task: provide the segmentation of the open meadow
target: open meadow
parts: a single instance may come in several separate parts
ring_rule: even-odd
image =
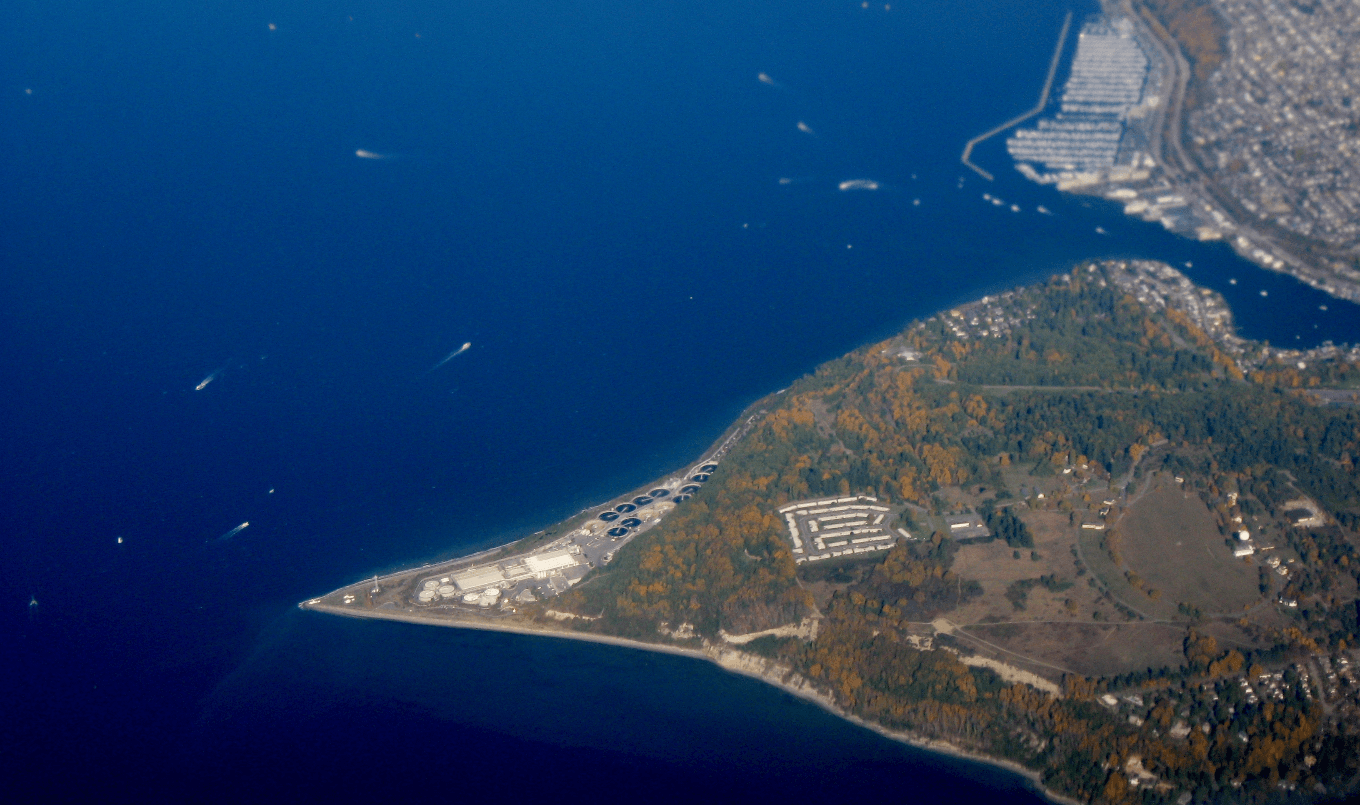
[[[1145,609],[1174,615],[1180,602],[1188,603],[1206,613],[1236,613],[1259,601],[1257,562],[1252,558],[1237,558],[1232,555],[1209,510],[1197,495],[1184,492],[1168,478],[1161,478],[1157,484],[1132,506],[1116,526],[1120,535],[1120,552],[1126,566],[1147,589],[1160,592],[1160,596]]]

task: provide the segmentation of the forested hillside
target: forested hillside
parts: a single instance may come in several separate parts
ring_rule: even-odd
[[[1332,733],[1324,752],[1320,706],[1301,694],[1224,716],[1221,728],[1167,738],[1166,730],[1194,705],[1196,685],[1242,669],[1244,663],[1351,645],[1356,640],[1355,582],[1360,566],[1351,529],[1360,517],[1360,411],[1351,406],[1321,406],[1296,390],[1322,379],[1353,377],[1354,366],[1318,364],[1302,375],[1279,364],[1245,376],[1233,359],[1176,311],[1151,312],[1107,280],[1110,266],[1078,272],[908,326],[901,335],[832,361],[790,387],[695,497],[562,600],[567,608],[599,619],[575,621],[578,628],[659,641],[662,624],[691,623],[703,638],[768,629],[816,614],[822,627],[815,641],[765,638],[752,644],[826,689],[844,709],[895,727],[1024,762],[1043,771],[1049,786],[1080,798],[1115,802],[1166,798],[1179,791],[1226,791],[1233,780],[1272,779],[1312,785],[1349,767],[1327,752],[1346,751],[1353,739]],[[1242,629],[1272,647],[1251,654],[1188,641],[1183,665],[1122,676],[1063,679],[1068,695],[1059,699],[964,664],[950,651],[916,649],[921,626],[984,594],[981,585],[953,570],[958,544],[944,531],[914,534],[874,560],[833,567],[796,566],[778,506],[825,495],[867,494],[924,519],[957,509],[964,493],[986,498],[983,514],[1020,559],[1028,527],[1012,514],[1017,478],[1082,477],[1114,487],[1147,457],[1201,495],[1227,530],[1240,490],[1242,511],[1268,510],[1299,489],[1330,511],[1340,525],[1290,535],[1303,559],[1288,593],[1313,597],[1289,631],[1243,621]],[[1095,695],[1132,684],[1159,686],[1171,704],[1134,724],[1092,701]],[[1070,512],[1100,504],[1078,490],[1063,498],[1027,499],[1024,507]],[[1131,788],[1125,761],[1133,755],[1161,782],[1161,790]],[[1072,585],[1049,577],[1019,586],[1060,590]],[[1239,799],[1261,798],[1269,790],[1232,788]],[[1198,615],[1183,607],[1188,628]]]

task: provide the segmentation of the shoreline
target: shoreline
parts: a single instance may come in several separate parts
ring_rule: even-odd
[[[755,424],[753,418],[766,412],[762,408],[784,393],[785,388],[763,395],[743,408],[737,418],[728,426],[701,452],[699,458],[685,463],[626,492],[614,495],[604,501],[586,506],[573,514],[551,523],[532,533],[514,537],[505,542],[479,549],[474,552],[436,561],[424,562],[359,578],[328,592],[309,598],[298,604],[299,608],[320,608],[314,605],[322,599],[338,592],[374,581],[386,581],[410,575],[455,568],[461,564],[497,556],[522,543],[528,543],[536,538],[550,536],[550,531],[604,510],[619,502],[642,494],[673,476],[685,473],[709,461],[719,460],[735,442],[743,438]]]
[[[1100,0],[1101,11],[1108,16],[1127,18],[1147,36],[1173,69],[1171,100],[1166,106],[1158,123],[1158,153],[1153,155],[1159,168],[1171,182],[1173,190],[1194,196],[1201,203],[1213,207],[1211,215],[1231,224],[1215,238],[1224,241],[1242,259],[1261,268],[1287,276],[1337,299],[1360,304],[1360,280],[1309,251],[1333,252],[1337,247],[1323,242],[1309,244],[1294,233],[1284,232],[1262,223],[1242,209],[1235,199],[1218,185],[1214,174],[1186,152],[1185,131],[1186,104],[1190,93],[1193,68],[1186,58],[1181,44],[1149,6],[1140,0]],[[1109,182],[1102,182],[1089,191],[1075,194],[1111,200],[1102,190],[1108,189]],[[1192,238],[1197,234],[1188,228],[1180,231],[1168,227],[1185,238]],[[1159,219],[1126,211],[1126,215],[1150,221]]]
[[[372,580],[384,581],[495,556],[515,546],[546,534],[550,529],[612,505],[614,501],[633,495],[632,491],[586,507],[575,514],[534,533],[450,559],[400,569],[359,580],[297,604],[298,609],[356,619],[381,620],[420,626],[431,626],[573,640],[684,657],[711,663],[725,671],[755,679],[817,706],[828,713],[881,736],[916,749],[1002,769],[1023,778],[1031,790],[1055,805],[1083,805],[1078,801],[1044,787],[1039,772],[1014,761],[972,752],[941,740],[925,738],[886,727],[842,710],[827,696],[789,668],[731,646],[703,643],[703,648],[690,648],[612,636],[489,621],[460,620],[391,609],[351,609],[321,602],[323,598],[351,588],[360,588]],[[784,388],[755,399],[694,461],[686,462],[660,479],[707,461],[709,456],[724,453],[741,431],[764,407],[784,393]],[[646,489],[660,480],[655,478],[637,489]]]
[[[370,579],[406,582],[422,575],[449,570],[520,547],[527,550],[556,538],[578,521],[665,480],[668,476],[720,460],[732,446],[744,438],[787,389],[783,389],[761,396],[743,409],[737,419],[700,453],[699,457],[630,492],[584,508],[569,517],[530,534],[465,555],[366,578],[297,604],[298,608],[346,617],[539,637],[567,639],[707,661],[726,671],[758,680],[815,705],[831,715],[912,748],[996,768],[1019,776],[1027,789],[1057,805],[1080,805],[1080,801],[1044,786],[1041,771],[1010,759],[964,748],[948,741],[893,728],[846,711],[824,690],[786,664],[739,649],[740,644],[726,644],[701,638],[689,640],[687,646],[565,629],[556,624],[529,621],[520,616],[497,618],[479,616],[475,610],[410,608],[409,590],[384,591],[385,602],[377,606],[378,588],[366,597],[365,588]],[[1007,681],[1024,683],[1050,696],[1061,698],[1058,686],[1024,678],[1024,668],[1005,666],[1023,676],[1010,679],[1000,667],[1006,663],[980,656],[959,659],[967,665],[990,666]],[[564,619],[589,616],[555,613],[550,608],[544,614]],[[352,607],[358,599],[367,599],[367,606]]]
[[[711,663],[725,671],[761,681],[798,698],[816,705],[829,714],[876,733],[885,738],[925,751],[1000,768],[1024,778],[1035,793],[1058,805],[1081,805],[1080,801],[1065,796],[1045,787],[1038,772],[1017,762],[973,752],[941,740],[924,738],[877,724],[845,711],[824,694],[788,668],[765,658],[732,648],[705,643],[703,648],[688,648],[611,636],[499,623],[428,618],[395,610],[382,611],[345,609],[331,605],[304,602],[298,605],[300,609],[357,619],[385,620],[420,626],[433,626],[505,633],[523,636],[565,639],[686,657]]]

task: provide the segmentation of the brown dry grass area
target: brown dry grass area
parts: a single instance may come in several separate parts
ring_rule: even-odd
[[[1087,583],[1088,576],[1076,576],[1073,552],[1078,532],[1066,514],[1015,509],[1032,530],[1041,560],[1035,563],[1023,548],[1021,560],[1012,559],[1012,549],[1000,541],[960,547],[952,570],[983,585],[985,595],[944,616],[971,635],[1005,650],[989,650],[981,642],[973,645],[983,653],[1055,678],[1055,667],[1090,676],[1119,674],[1149,668],[1182,666],[1185,623],[1121,622],[1093,622],[1092,612],[1099,609],[1107,619],[1120,617]],[[1204,587],[1206,595],[1236,603],[1244,589],[1250,600],[1256,600],[1254,567],[1244,576],[1229,554],[1205,505],[1196,497],[1186,498],[1177,487],[1151,491],[1121,522],[1125,560],[1136,552],[1143,558],[1133,568],[1165,589],[1162,600],[1155,602],[1131,588],[1119,577],[1120,595],[1150,614],[1175,616],[1177,600],[1170,591]],[[1030,590],[1025,610],[1016,611],[1004,594],[1011,582],[1050,574],[1076,583],[1071,588],[1054,594],[1038,584]],[[1225,646],[1249,648],[1253,641],[1233,623],[1207,623],[1199,628],[1223,640]],[[1199,537],[1200,554],[1193,562],[1185,557],[1188,534]],[[1205,542],[1226,559],[1226,566],[1201,550]],[[1070,598],[1078,604],[1074,614],[1063,603]],[[1200,577],[1205,572],[1216,574],[1211,580]]]
[[[800,586],[812,593],[814,600],[814,606],[819,610],[825,609],[836,592],[842,592],[849,587],[849,583],[834,583],[826,581],[817,581],[815,582],[802,582]]]
[[[1204,622],[1195,626],[1196,631],[1213,637],[1220,642],[1220,651],[1230,648],[1242,650],[1267,647],[1261,641],[1254,639],[1234,622],[1221,620]],[[1269,621],[1271,625],[1284,624],[1284,620],[1273,617],[1268,608],[1260,608],[1262,615],[1250,620],[1258,625]]]
[[[1153,601],[1145,597],[1136,605],[1145,612],[1161,617],[1174,617],[1181,600],[1199,607],[1206,613],[1234,613],[1259,601],[1257,566],[1252,562],[1233,557],[1205,504],[1195,495],[1186,495],[1174,486],[1161,486],[1150,491],[1132,506],[1116,527],[1122,536],[1120,552],[1126,566],[1143,578],[1147,587],[1162,591],[1160,599]]]
[[[1147,668],[1178,667],[1184,663],[1183,645],[1184,627],[1175,624],[1135,623],[1116,624],[1068,623],[1044,624],[1031,623],[969,626],[967,633],[1002,647],[1011,652],[1088,676],[1113,675]]]
[[[1068,523],[1068,515],[1055,512],[1030,512],[1017,507],[1017,512],[1033,532],[1040,561],[1031,561],[1028,549],[1021,549],[1021,560],[1014,559],[1011,548],[1001,541],[961,546],[956,556],[952,570],[964,578],[978,581],[984,589],[984,595],[945,615],[949,620],[962,625],[976,623],[987,618],[1002,620],[1090,622],[1092,612],[1097,606],[1095,592],[1087,585],[1085,577],[1077,577],[1072,550],[1075,528]],[[1054,594],[1038,584],[1030,591],[1025,610],[1017,611],[1005,597],[1006,588],[1013,582],[1025,579],[1036,579],[1044,574],[1074,582],[1071,588]],[[1068,597],[1077,603],[1076,613],[1069,611],[1063,603]]]

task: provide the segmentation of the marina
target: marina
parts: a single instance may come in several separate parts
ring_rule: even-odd
[[[1134,27],[1128,19],[1111,20],[1099,19],[1087,23],[1080,33],[1070,75],[1064,87],[1059,112],[1052,117],[1041,119],[1035,128],[1019,129],[1005,144],[1012,158],[1023,165],[1041,164],[1043,173],[1030,167],[1026,175],[1039,181],[1052,181],[1059,175],[1112,168],[1117,164],[1134,165],[1141,155],[1139,151],[1122,146],[1134,109],[1144,102],[1144,91],[1149,71],[1149,60],[1134,36]],[[1156,107],[1157,98],[1148,99],[1148,106]]]
[[[427,619],[502,622],[503,587],[483,609],[452,573],[510,560],[504,545],[576,516],[601,520],[611,550],[647,519],[650,480],[684,474],[702,506],[712,492],[686,472],[750,402],[909,320],[1106,252],[1194,265],[1193,280],[1221,286],[1246,335],[1285,345],[1348,341],[1360,323],[1356,308],[1240,260],[1225,244],[1200,244],[1004,170],[1003,130],[971,155],[998,185],[958,163],[963,142],[1036,102],[1067,4],[938,3],[863,12],[832,4],[535,7],[426,4],[383,19],[285,3],[270,10],[276,33],[252,10],[194,5],[155,23],[135,16],[44,13],[9,32],[29,94],[10,97],[9,375],[25,379],[10,406],[14,585],[37,596],[31,626],[18,598],[11,781],[40,801],[125,796],[149,801],[448,797],[449,775],[460,797],[551,796],[584,767],[618,797],[680,791],[698,801],[757,791],[763,799],[862,798],[900,787],[919,799],[1013,800],[1025,793],[967,763],[951,768],[707,663],[582,642],[319,616],[296,603],[351,584],[332,610],[381,618],[398,569],[438,584]],[[115,599],[65,593],[73,574],[124,594]],[[839,180],[881,181],[880,191],[838,192]],[[629,563],[655,531],[616,554],[610,569]],[[1091,3],[1074,7],[1064,62]],[[520,553],[549,556],[556,530]],[[464,339],[477,347],[427,374]],[[784,520],[767,507],[775,539],[787,540]],[[252,525],[222,544],[212,542],[245,520]],[[851,558],[797,566],[824,572]],[[360,159],[357,146],[401,159]]]

